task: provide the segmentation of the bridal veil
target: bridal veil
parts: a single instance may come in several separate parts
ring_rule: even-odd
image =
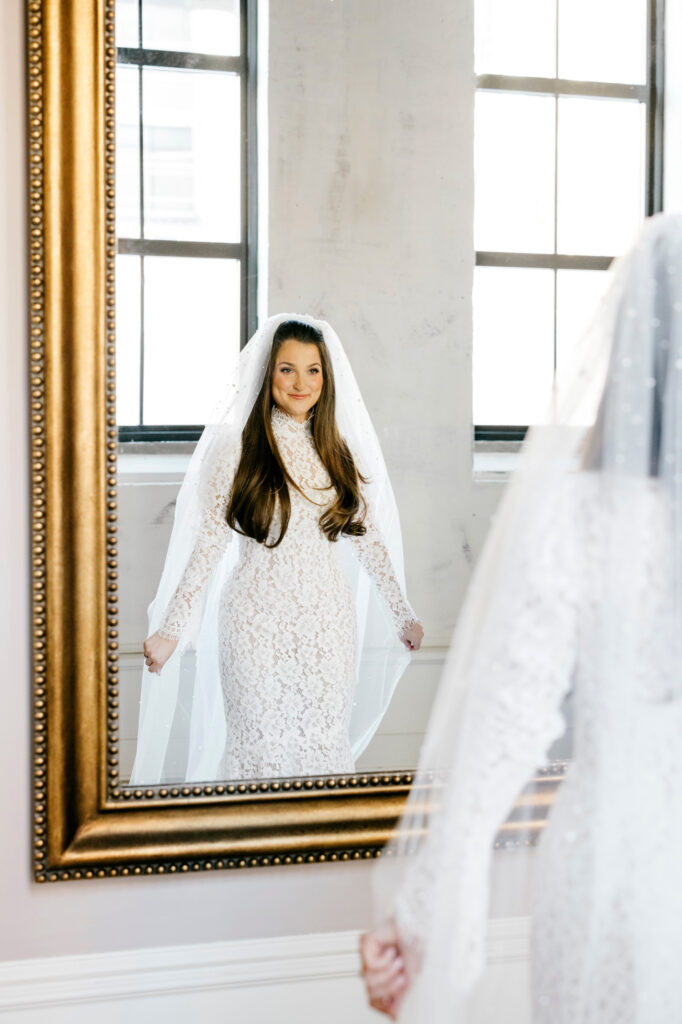
[[[682,595],[682,217],[658,215],[647,220],[634,247],[612,264],[610,285],[568,368],[559,367],[546,420],[529,431],[517,468],[500,504],[458,621],[406,811],[376,871],[377,919],[396,919],[413,983],[400,1018],[425,1024],[469,1024],[506,1018],[520,995],[514,965],[527,951],[516,948],[503,965],[486,968],[490,918],[501,928],[551,905],[561,909],[560,920],[580,923],[558,935],[545,912],[544,949],[532,946],[530,993],[537,1021],[654,1024],[681,1018],[682,983],[676,957],[682,943],[682,888],[676,880],[682,849]],[[546,823],[547,779],[542,773],[551,746],[575,717],[579,724],[567,778]],[[596,557],[584,563],[570,538],[597,538]],[[573,1016],[562,1017],[562,994],[569,991]],[[587,579],[594,604],[587,616],[583,599]],[[563,607],[569,608],[570,629],[562,630]],[[569,548],[577,566],[564,565]]]
[[[235,379],[229,382],[225,396],[209,420],[193,454],[177,499],[173,528],[161,579],[149,612],[148,634],[157,630],[166,607],[177,586],[195,544],[200,525],[202,488],[216,460],[238,443],[263,381],[276,328],[288,319],[308,323],[322,332],[335,377],[337,425],[356,461],[359,471],[368,479],[365,495],[377,526],[382,533],[399,582],[405,585],[401,533],[396,503],[379,441],[348,359],[336,333],[329,324],[298,313],[272,316],[259,328],[241,352]],[[212,781],[218,778],[226,736],[218,657],[218,605],[223,584],[237,562],[241,539],[235,533],[220,563],[211,576],[193,619],[159,677],[143,668],[136,756],[130,782],[137,787],[175,781]],[[335,546],[353,587],[357,615],[359,660],[350,729],[353,755],[356,759],[369,743],[387,707],[397,683],[410,658],[396,634],[395,626],[364,569],[359,565],[346,540],[340,539]]]

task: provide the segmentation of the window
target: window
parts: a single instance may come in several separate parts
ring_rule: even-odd
[[[475,0],[477,85],[475,117],[475,244],[473,386],[475,437],[479,440],[515,440],[543,414],[555,372],[560,374],[569,350],[581,333],[609,279],[606,271],[612,258],[627,249],[644,216],[662,209],[662,0]]]
[[[117,0],[117,282],[117,415],[121,440],[195,440],[210,410],[222,394],[241,347],[256,327],[255,57],[256,4],[245,0]]]

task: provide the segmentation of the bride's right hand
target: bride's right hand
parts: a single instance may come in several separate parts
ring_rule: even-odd
[[[143,651],[145,658],[145,663],[149,671],[159,675],[164,665],[173,653],[178,643],[178,638],[164,638],[156,631],[144,641],[143,647]]]
[[[420,622],[416,619],[410,626],[403,630],[401,636],[401,640],[408,651],[415,651],[419,650],[424,636],[424,631]]]

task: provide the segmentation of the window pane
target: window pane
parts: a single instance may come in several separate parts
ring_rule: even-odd
[[[647,0],[559,0],[559,76],[577,80],[632,83],[644,83],[646,79]]]
[[[119,66],[117,70],[116,83],[116,205],[117,233],[119,237],[140,238],[140,171],[139,148],[139,72],[137,68]]]
[[[552,270],[487,267],[477,267],[475,272],[473,298],[474,332],[473,367],[473,411],[475,424],[500,425],[525,425],[541,420],[550,398],[554,361],[554,274]]]
[[[206,53],[229,56],[240,55],[240,33],[239,0],[143,0],[143,44],[145,48]]]
[[[238,242],[241,236],[240,193],[240,85],[238,76],[222,73],[152,69],[144,69],[143,76],[145,220],[144,230],[146,238]]]
[[[559,134],[558,199],[558,251],[566,254],[617,255],[629,246],[644,215],[645,105],[629,100],[564,97],[559,100],[558,130]]]
[[[120,47],[137,47],[139,43],[139,7],[138,0],[116,0],[115,17],[115,29],[116,45]]]
[[[141,260],[138,256],[118,255],[116,262],[116,386],[117,422],[122,425],[137,425],[139,421],[140,355],[140,311],[141,307],[140,286]]]
[[[144,422],[152,425],[204,423],[218,399],[224,395],[227,378],[234,372],[239,351],[240,325],[240,268],[237,260],[191,258],[145,257],[145,335]]]
[[[557,374],[571,373],[575,364],[574,356],[576,349],[591,321],[600,300],[611,280],[611,274],[607,271],[569,270],[558,270],[557,275]]]
[[[545,0],[475,0],[475,68],[477,75],[483,73],[527,76],[554,77],[556,72],[555,39],[555,3]]]
[[[475,245],[478,250],[553,252],[554,248],[554,151],[555,101],[552,97],[523,95],[479,90],[476,95],[475,132]]]

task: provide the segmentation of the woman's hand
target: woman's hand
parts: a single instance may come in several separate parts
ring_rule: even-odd
[[[149,671],[159,675],[164,665],[173,653],[178,643],[178,638],[164,638],[156,631],[144,641],[143,647],[143,651],[145,658],[145,663]]]
[[[401,640],[409,651],[414,651],[419,650],[424,635],[424,631],[420,622],[416,621],[402,631]]]
[[[393,922],[387,921],[362,936],[360,940],[360,950],[362,961],[362,970],[369,1003],[375,1009],[387,1015],[393,1020],[397,1020],[401,1004],[408,986],[408,980],[400,945],[399,937]]]

